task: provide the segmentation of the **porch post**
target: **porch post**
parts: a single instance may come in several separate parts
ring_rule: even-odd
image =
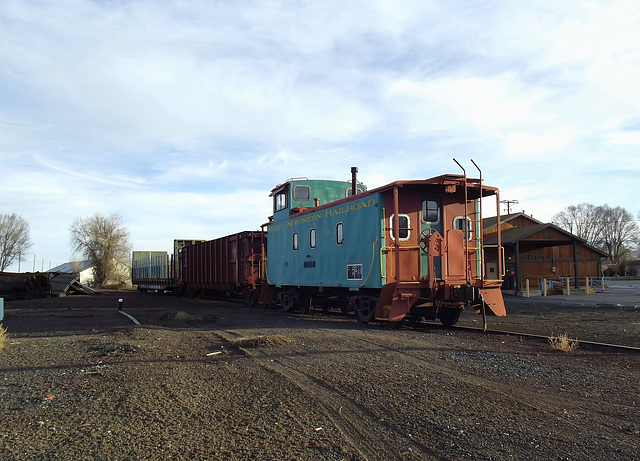
[[[575,281],[574,286],[576,289],[579,288],[578,279],[579,276],[578,259],[577,243],[574,239],[573,243],[574,265],[574,277]]]
[[[515,241],[515,267],[516,265],[515,273],[516,271],[515,278],[516,278],[515,283],[515,290],[516,294],[520,293],[521,289],[520,280],[520,258],[519,254],[520,250],[519,245],[519,241]]]
[[[395,274],[395,281],[400,283],[400,246],[399,237],[400,239],[399,230],[399,205],[398,188],[397,186],[393,188],[393,203],[394,209],[393,211],[394,215],[393,226],[393,230],[395,238],[394,241]]]

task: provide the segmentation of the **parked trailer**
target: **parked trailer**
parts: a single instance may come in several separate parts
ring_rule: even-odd
[[[258,231],[245,231],[183,248],[180,252],[181,264],[180,291],[186,295],[194,297],[217,293],[245,299],[248,305],[252,305],[257,301],[261,277],[262,250],[266,234]]]

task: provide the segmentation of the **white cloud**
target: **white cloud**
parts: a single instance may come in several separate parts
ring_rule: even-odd
[[[607,136],[607,141],[612,144],[627,145],[636,145],[640,147],[640,131],[629,131],[623,132],[613,133]]]
[[[7,1],[0,12],[0,155],[4,177],[0,190],[0,212],[18,212],[30,221],[38,256],[54,253],[64,260],[68,254],[68,227],[74,217],[122,212],[136,239],[149,247],[170,247],[173,237],[194,237],[260,225],[269,213],[268,191],[291,176],[348,180],[350,166],[358,166],[360,179],[373,188],[398,179],[412,179],[459,172],[454,156],[474,175],[471,157],[482,167],[485,180],[542,218],[575,203],[608,201],[635,210],[637,190],[640,98],[640,9],[628,1],[450,2],[439,0],[396,2],[390,0],[294,3],[282,1],[213,2],[196,0],[175,3],[72,0],[39,2]]]
[[[455,127],[456,131],[470,130],[479,131],[492,130],[527,124],[534,124],[549,118],[549,115],[536,114],[535,106],[547,93],[543,90],[530,90],[519,83],[513,74],[505,74],[497,77],[485,78],[466,77],[442,78],[431,80],[414,81],[404,78],[391,83],[387,92],[388,100],[395,110],[404,115],[408,123],[408,129],[415,134],[425,134],[448,127]]]
[[[549,157],[556,157],[563,154],[563,149],[571,143],[578,134],[568,131],[545,133],[536,133],[516,131],[509,134],[505,144],[507,158],[514,159],[522,158],[525,159],[530,159],[532,155],[540,161]]]

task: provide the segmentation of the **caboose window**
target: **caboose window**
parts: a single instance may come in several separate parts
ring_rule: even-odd
[[[287,208],[287,191],[276,194],[274,198],[274,211],[278,211]]]
[[[433,200],[424,200],[422,203],[422,221],[426,223],[435,224],[439,223],[440,219],[440,210],[437,202]]]
[[[293,250],[298,250],[299,244],[299,240],[298,233],[296,232],[294,233],[293,234]]]
[[[295,185],[293,191],[293,199],[299,201],[306,201],[310,200],[311,194],[310,188],[309,186],[301,185]]]
[[[403,241],[409,239],[410,235],[410,219],[408,215],[404,214],[398,214],[399,240]],[[395,232],[394,234],[395,225],[394,223],[395,215],[390,215],[389,221],[390,235],[391,239],[395,240]]]
[[[336,226],[336,239],[337,245],[342,245],[344,242],[344,224],[343,222],[339,222]]]
[[[348,197],[352,196],[352,187],[350,187],[346,189],[345,196]],[[356,194],[360,194],[364,192],[363,191],[360,187],[356,187]]]
[[[471,220],[469,217],[461,216],[456,216],[453,221],[453,229],[457,229],[462,231],[465,237],[465,240],[471,240],[473,231],[472,229]]]
[[[316,229],[314,228],[313,227],[310,231],[310,238],[309,240],[310,244],[310,248],[316,248]]]

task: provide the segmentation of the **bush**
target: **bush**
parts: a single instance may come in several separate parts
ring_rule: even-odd
[[[190,322],[194,323],[201,322],[213,322],[218,318],[213,314],[200,315],[198,314],[191,314],[181,311],[177,311],[167,310],[160,313],[159,320],[169,321]]]
[[[7,343],[8,335],[5,328],[0,324],[0,351],[2,351]]]
[[[567,332],[557,337],[550,337],[549,342],[553,350],[558,350],[564,352],[571,352],[578,348],[579,344],[577,340],[569,339]]]
[[[232,344],[239,347],[254,348],[254,347],[273,346],[288,344],[292,343],[294,340],[285,336],[275,334],[277,335],[262,335],[250,337],[244,337],[238,338],[232,341]]]

